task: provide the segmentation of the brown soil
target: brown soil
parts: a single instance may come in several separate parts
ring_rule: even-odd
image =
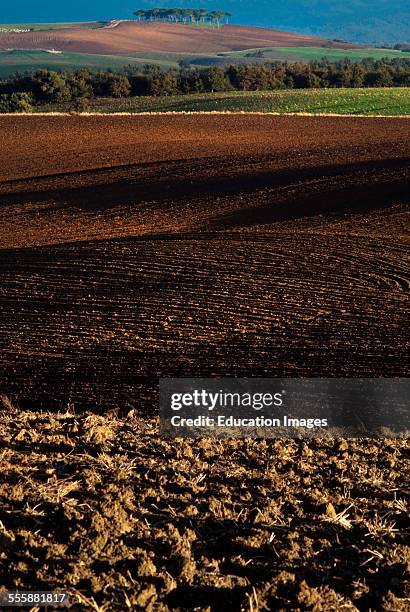
[[[3,391],[25,405],[31,402],[64,407],[70,402],[80,406],[139,405],[151,411],[159,375],[346,376],[407,376],[406,351],[408,337],[405,312],[408,296],[407,231],[409,124],[408,120],[246,116],[152,116],[148,117],[25,117],[0,119],[3,137],[0,236],[3,249],[1,267],[3,281],[0,356]]]
[[[213,53],[274,46],[286,47],[299,46],[324,46],[327,41],[323,39],[281,31],[260,28],[240,26],[223,26],[220,30],[186,25],[155,23],[122,22],[117,27],[108,29],[93,29],[83,28],[40,31],[16,34],[0,33],[0,49],[54,49],[64,51],[97,54],[117,54],[121,55],[139,52]],[[334,43],[336,48],[352,48],[355,46],[348,43]]]
[[[169,441],[157,438],[157,421],[142,419],[132,413],[120,420],[114,413],[99,417],[93,414],[38,414],[15,412],[9,407],[0,420],[2,482],[0,486],[0,583],[6,589],[69,589],[74,601],[80,599],[79,610],[251,610],[340,611],[349,610],[408,611],[410,554],[408,544],[409,516],[404,475],[410,471],[408,444],[404,441],[279,441],[231,440]]]
[[[2,289],[0,299],[0,364],[4,411],[0,413],[0,587],[26,589],[68,589],[82,601],[79,610],[193,610],[402,611],[409,607],[408,491],[409,449],[407,440],[314,440],[308,441],[206,440],[188,441],[159,439],[156,415],[158,376],[391,376],[408,375],[406,356],[408,284],[408,120],[248,116],[88,117],[0,117],[0,225]]]

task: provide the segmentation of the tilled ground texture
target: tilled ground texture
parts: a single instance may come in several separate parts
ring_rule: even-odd
[[[2,392],[22,406],[98,408],[139,406],[151,412],[157,404],[157,385],[159,376],[406,376],[408,283],[408,195],[409,119],[385,119],[201,115],[197,116],[91,117],[0,117],[3,142],[0,170],[0,229],[2,289],[0,300],[0,357]]]
[[[337,440],[292,441],[220,440],[168,440],[157,437],[157,420],[141,418],[133,412],[120,419],[115,415],[28,413],[16,411],[9,405],[0,418],[2,481],[0,487],[0,579],[3,587],[21,589],[69,589],[78,610],[305,610],[328,611],[357,610],[404,611],[409,609],[409,519],[405,475],[410,469],[408,441]]]

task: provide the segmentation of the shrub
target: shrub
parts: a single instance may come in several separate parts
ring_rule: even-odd
[[[71,106],[70,110],[75,113],[81,113],[88,112],[90,109],[90,103],[88,98],[81,97],[74,99],[74,100]]]
[[[228,91],[233,89],[230,81],[224,69],[218,66],[214,66],[201,72],[201,78],[205,91],[211,92],[215,92]]]
[[[178,82],[176,76],[169,72],[164,72],[160,77],[155,77],[150,81],[148,93],[153,96],[165,96],[178,94]]]
[[[27,112],[32,112],[32,97],[30,94],[23,92],[16,92],[18,93],[6,94],[0,94],[0,113]]]
[[[114,97],[114,98],[127,97],[131,94],[131,86],[129,81],[127,77],[122,75],[113,75],[108,81],[108,95]]]
[[[50,103],[56,103],[69,101],[71,98],[71,90],[69,85],[66,80],[66,75],[59,73],[46,70],[39,70],[32,76],[33,86],[33,92],[37,100]]]
[[[92,85],[95,95],[100,96],[119,98],[129,96],[131,92],[131,87],[130,82],[127,76],[119,74],[115,74],[110,72],[99,72],[93,78]]]
[[[72,74],[67,77],[67,85],[69,86],[71,93],[71,98],[75,100],[82,98],[90,98],[93,94],[92,81],[92,77],[90,72],[86,69],[81,69],[76,71]]]

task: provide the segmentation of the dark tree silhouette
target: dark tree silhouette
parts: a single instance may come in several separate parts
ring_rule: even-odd
[[[57,72],[42,69],[30,74],[16,74],[0,81],[0,113],[27,111],[34,105],[57,105],[62,108],[79,108],[88,106],[79,101],[97,97],[125,98],[130,96],[165,96],[200,92],[273,90],[294,88],[385,87],[410,87],[410,59],[364,60],[354,63],[347,60],[332,63],[326,60],[308,63],[264,62],[202,68],[194,68],[186,61],[180,63],[179,69],[163,69],[155,65],[147,65],[141,68],[129,67],[120,72],[102,71],[94,73],[84,68],[75,71]]]
[[[165,9],[161,8],[154,8],[145,10],[141,9],[134,12],[134,14],[138,20],[151,21],[164,21],[187,24],[200,23],[204,24],[207,23],[220,28],[222,20],[225,18],[227,24],[232,14],[227,12],[219,11],[208,12],[206,9],[188,8],[184,9],[180,8],[169,8]]]

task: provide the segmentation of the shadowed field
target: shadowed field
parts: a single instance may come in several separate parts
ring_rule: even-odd
[[[189,375],[294,376],[405,376],[407,340],[405,311],[408,298],[408,120],[321,117],[203,116],[85,117],[2,117],[0,123],[4,144],[0,175],[0,238],[2,247],[1,346],[2,390],[23,406],[140,406],[151,411],[156,405],[157,377]]]

